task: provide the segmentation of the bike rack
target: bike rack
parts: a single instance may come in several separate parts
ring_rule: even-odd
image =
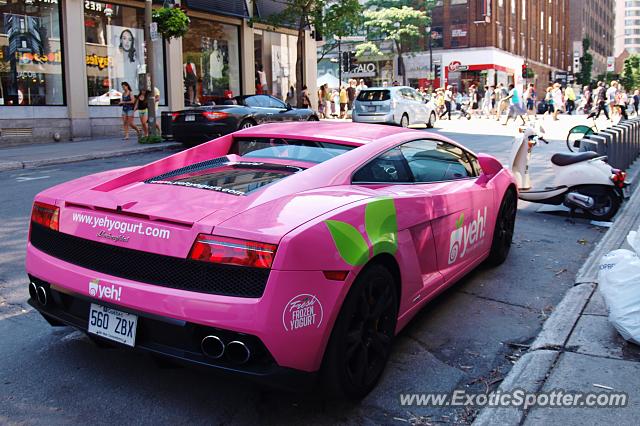
[[[637,159],[640,154],[640,117],[636,117],[621,122],[611,127],[586,136],[580,141],[580,152],[591,151],[597,152],[600,155],[607,155],[609,164],[614,167],[622,169],[626,169]]]

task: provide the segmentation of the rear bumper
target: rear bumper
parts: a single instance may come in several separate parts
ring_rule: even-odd
[[[237,123],[228,120],[216,122],[214,121],[205,123],[201,122],[176,122],[172,123],[172,132],[174,139],[183,142],[196,141],[203,142],[211,140],[224,135],[228,134],[237,130]]]
[[[271,355],[257,337],[199,325],[129,309],[101,301],[99,304],[138,315],[135,350],[157,355],[181,364],[215,370],[222,373],[236,375],[274,387],[285,389],[309,389],[314,385],[317,374],[278,366]],[[96,302],[87,297],[69,292],[31,276],[31,281],[46,289],[48,296],[46,306],[31,297],[28,303],[53,325],[64,325],[73,327],[102,342],[124,348],[132,348],[88,333],[88,314],[90,304]],[[200,345],[201,340],[208,335],[216,335],[227,343],[233,340],[242,340],[252,349],[252,356],[248,362],[238,366],[225,357],[213,359],[203,354]]]
[[[374,113],[370,114],[366,113],[360,113],[354,110],[352,113],[352,122],[369,123],[375,123],[396,124],[393,112],[387,113]]]

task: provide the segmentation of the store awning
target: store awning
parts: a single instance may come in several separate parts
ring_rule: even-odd
[[[199,11],[244,18],[249,18],[246,1],[244,0],[183,0],[182,4],[188,8],[195,11]]]

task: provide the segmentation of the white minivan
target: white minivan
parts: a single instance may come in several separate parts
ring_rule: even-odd
[[[434,125],[437,118],[435,104],[431,102],[425,103],[422,96],[413,88],[404,86],[369,88],[361,90],[354,103],[352,114],[352,122],[396,124],[405,127],[416,124],[424,124],[431,129]]]

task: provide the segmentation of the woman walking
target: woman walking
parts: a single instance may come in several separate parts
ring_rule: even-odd
[[[129,140],[129,128],[133,129],[139,135],[139,129],[135,126],[134,121],[134,107],[135,101],[132,94],[131,87],[128,82],[123,82],[121,85],[123,91],[121,101],[119,105],[123,106],[122,107],[122,115],[124,132],[124,136],[123,140]]]
[[[143,134],[145,137],[149,136],[148,119],[148,107],[147,90],[143,88],[136,97],[134,111],[138,111],[138,113],[140,120],[141,126],[143,130]]]

